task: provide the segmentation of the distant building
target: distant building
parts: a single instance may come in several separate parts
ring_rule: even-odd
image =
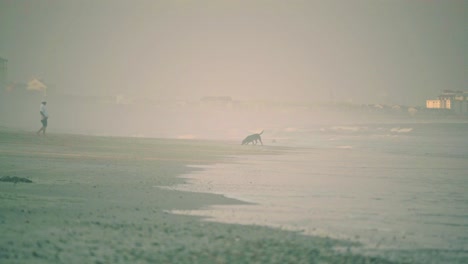
[[[441,109],[441,101],[437,99],[438,100],[426,100],[426,108],[433,109]]]
[[[2,90],[6,89],[7,81],[7,64],[8,60],[3,58],[0,58],[0,89]]]
[[[229,96],[206,96],[202,98],[201,97],[201,102],[206,105],[215,106],[220,106],[227,107],[232,106],[233,102],[232,98]]]
[[[201,101],[206,102],[232,102],[232,98],[229,96],[206,96],[202,98],[201,97]]]
[[[40,79],[34,78],[32,80],[27,83],[27,87],[26,89],[30,91],[40,91],[44,92],[45,95],[47,87]]]
[[[442,94],[438,96],[438,99],[426,100],[426,108],[431,109],[446,109],[451,110],[458,114],[468,114],[468,92],[447,90],[444,90]]]

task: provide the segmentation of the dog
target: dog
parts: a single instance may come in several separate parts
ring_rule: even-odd
[[[264,131],[262,129],[262,132],[255,134],[250,135],[245,138],[242,142],[241,145],[246,145],[250,143],[251,143],[256,145],[258,141],[263,145],[263,143],[261,139],[261,135]]]

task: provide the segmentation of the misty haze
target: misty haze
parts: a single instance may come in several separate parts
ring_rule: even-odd
[[[467,49],[468,1],[337,1],[254,1],[49,0],[27,1],[0,0],[0,234],[0,263],[420,263],[468,263],[467,205],[468,173],[468,98]],[[246,137],[260,132],[249,145]]]

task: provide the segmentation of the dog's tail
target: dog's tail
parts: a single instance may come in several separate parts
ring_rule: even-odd
[[[264,130],[262,130],[259,134],[259,135],[263,134]]]

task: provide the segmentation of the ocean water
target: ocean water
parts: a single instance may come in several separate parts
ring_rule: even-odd
[[[186,176],[189,183],[175,187],[180,190],[216,193],[248,202],[244,205],[216,206],[194,211],[174,212],[179,213],[204,216],[211,221],[263,225],[301,231],[307,234],[332,237],[360,242],[363,246],[352,249],[359,253],[380,255],[397,260],[408,260],[415,263],[468,263],[468,123],[405,123],[398,124],[320,125],[304,128],[287,127],[267,130],[263,138],[265,146],[247,146],[245,147],[270,149],[280,145],[289,147],[282,154],[233,157],[233,162],[204,167],[205,169]]]

